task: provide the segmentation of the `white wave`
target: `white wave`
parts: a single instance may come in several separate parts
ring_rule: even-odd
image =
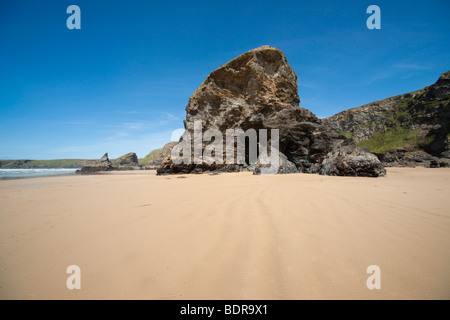
[[[42,169],[36,168],[34,169],[0,169],[0,178],[10,178],[33,177],[40,176],[57,175],[61,175],[74,174],[77,168],[62,168],[46,169]]]

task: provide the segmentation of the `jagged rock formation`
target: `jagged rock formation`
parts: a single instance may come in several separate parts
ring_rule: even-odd
[[[86,162],[82,169],[76,172],[80,174],[92,174],[104,171],[115,171],[138,170],[145,170],[156,169],[160,166],[163,159],[170,155],[170,150],[178,143],[172,142],[165,145],[163,148],[152,151],[144,159],[140,161],[135,153],[128,153],[116,159],[110,160],[107,153],[104,154],[100,160]]]
[[[150,152],[145,158],[140,161],[140,165],[145,169],[155,169],[159,168],[162,162],[166,157],[170,155],[172,148],[178,143],[176,142],[170,142],[163,146],[163,148],[157,149]]]
[[[109,153],[105,153],[97,162],[97,163],[87,165],[82,167],[82,169],[75,172],[78,174],[90,174],[98,172],[106,171],[110,171],[114,169],[113,165],[109,159],[108,154]]]
[[[344,175],[377,177],[386,174],[383,165],[367,151],[357,149],[355,143],[325,125],[311,112],[299,106],[300,99],[298,95],[297,76],[288,63],[283,53],[279,50],[268,46],[264,46],[245,53],[212,72],[190,98],[186,110],[185,128],[193,137],[194,121],[200,120],[204,131],[208,129],[218,129],[225,135],[226,129],[279,129],[280,136],[279,143],[281,162],[279,173],[288,172],[295,172],[291,162],[299,173],[318,173],[328,175]],[[252,166],[225,164],[175,164],[169,156],[163,162],[157,174],[178,173],[199,173],[207,171],[237,171],[253,169]],[[258,164],[255,173],[260,172]]]
[[[103,157],[94,164],[90,164],[82,167],[83,168],[75,173],[82,174],[91,174],[99,172],[108,171],[113,171],[136,170],[140,170],[141,168],[138,163],[138,159],[136,153],[129,153],[125,155],[111,161],[109,160],[108,153],[105,153]]]
[[[138,158],[136,154],[137,153],[129,153],[127,154],[122,156],[112,161],[113,169],[114,170],[136,170],[140,169],[140,166],[138,162]]]
[[[109,162],[110,162],[109,158],[108,153],[106,153],[101,157],[100,162],[100,163]]]
[[[324,124],[353,139],[359,146],[367,148],[376,154],[387,166],[409,166],[422,165],[428,167],[448,166],[450,157],[449,145],[450,127],[450,70],[440,76],[436,83],[423,89],[375,102],[356,108],[344,111],[329,118],[323,120]]]

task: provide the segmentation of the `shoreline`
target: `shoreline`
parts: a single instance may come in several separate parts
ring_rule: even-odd
[[[77,172],[82,169],[80,168],[8,168],[3,169],[12,170],[35,170],[44,169],[48,170],[63,169],[77,170],[72,173],[67,173],[43,175],[30,176],[10,177],[0,177],[0,181],[6,180],[31,179],[51,177],[66,176],[84,176],[107,175],[119,175],[142,174],[146,174],[149,172],[156,172],[157,169],[149,169],[145,168],[129,170],[117,170],[95,171],[87,173],[81,173]],[[245,171],[241,172],[214,172],[192,173],[163,173],[158,176],[182,176],[207,175],[214,175],[236,173],[248,173]],[[423,169],[427,170],[444,169],[450,169],[450,168],[440,167],[442,168],[431,168],[423,166],[410,167],[408,166],[385,166],[385,168],[394,169]],[[326,175],[321,175],[317,173],[289,173],[289,175],[309,175],[328,176]],[[334,176],[332,177],[353,178],[365,178],[367,177],[340,176]],[[368,177],[371,178],[385,178],[382,176],[378,177]]]
[[[36,179],[40,178],[53,177],[58,177],[71,176],[75,176],[78,174],[74,173],[72,174],[68,173],[66,174],[60,174],[44,175],[36,176],[18,177],[0,177],[0,181],[17,180]]]
[[[0,181],[5,180],[29,179],[34,178],[40,178],[62,176],[68,176],[75,175],[78,168],[0,168]]]
[[[246,299],[450,299],[450,254],[449,169],[401,168],[387,168],[388,175],[381,179],[326,176],[303,174],[264,176],[255,176],[251,173],[156,176],[154,171],[126,171],[96,175],[44,177],[34,178],[32,184],[22,184],[22,180],[0,180],[0,299]],[[371,291],[366,288],[367,267],[371,265],[380,265],[382,289]],[[78,265],[81,269],[81,290],[67,290],[68,265]]]

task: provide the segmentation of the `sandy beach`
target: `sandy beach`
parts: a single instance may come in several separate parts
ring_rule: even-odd
[[[0,299],[303,299],[450,299],[450,169],[390,168],[385,178],[353,178],[298,174],[292,175],[254,176],[250,173],[223,174],[217,175],[156,176],[154,172],[128,172],[105,175],[56,177],[0,181]],[[78,265],[81,269],[81,290],[68,290],[66,285],[68,265]],[[381,290],[368,290],[366,268],[377,264],[381,269]]]

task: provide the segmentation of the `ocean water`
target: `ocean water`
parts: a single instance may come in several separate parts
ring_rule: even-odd
[[[24,178],[28,178],[44,176],[66,175],[70,175],[75,174],[75,171],[79,169],[75,168],[69,168],[47,169],[0,169],[0,179]]]

